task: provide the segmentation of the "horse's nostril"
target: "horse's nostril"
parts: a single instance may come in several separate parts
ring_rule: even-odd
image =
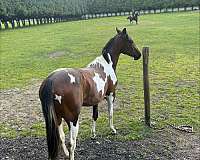
[[[134,60],[136,60],[140,59],[141,55],[142,54],[139,55],[135,57],[134,56]]]

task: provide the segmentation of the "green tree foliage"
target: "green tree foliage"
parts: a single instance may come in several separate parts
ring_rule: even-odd
[[[20,22],[21,20],[23,25],[27,19],[30,24],[30,19],[35,19],[39,24],[38,20],[41,23],[54,19],[55,20],[67,19],[71,18],[80,17],[85,14],[109,13],[118,12],[122,12],[136,10],[152,10],[166,8],[184,7],[193,6],[200,6],[200,0],[0,0],[0,21],[6,25],[7,21],[14,25],[14,21],[17,21],[19,26],[20,26],[19,20]]]

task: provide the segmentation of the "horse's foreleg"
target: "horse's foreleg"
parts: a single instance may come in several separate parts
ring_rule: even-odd
[[[69,131],[70,129],[69,134],[70,143],[69,148],[69,158],[70,160],[74,160],[74,154],[76,146],[76,140],[78,133],[79,128],[79,124],[78,120],[75,122],[70,122],[69,125],[70,128]]]
[[[66,147],[65,142],[65,135],[63,129],[63,121],[61,121],[61,123],[58,127],[60,138],[62,143],[62,147],[65,154],[67,158],[69,157],[69,153]]]
[[[92,124],[92,138],[95,139],[96,135],[96,121],[98,117],[98,105],[94,105],[93,107],[93,111],[92,118],[93,119]]]
[[[96,106],[93,106],[93,114],[92,119],[93,117],[92,130],[92,139],[95,139],[96,135],[96,121],[98,117],[98,105],[94,105]]]
[[[109,97],[108,95],[107,98],[106,97],[108,104],[109,121],[109,125],[113,133],[116,134],[116,129],[114,128],[113,121],[113,102],[114,98],[113,93],[110,93]]]

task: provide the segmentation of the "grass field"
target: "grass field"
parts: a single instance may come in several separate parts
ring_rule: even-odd
[[[115,35],[115,27],[121,28],[126,27],[128,32],[140,49],[144,46],[150,46],[150,82],[152,123],[157,127],[162,127],[169,123],[177,125],[190,125],[194,127],[194,130],[199,131],[200,126],[199,117],[200,113],[199,96],[199,18],[199,12],[181,12],[183,13],[145,15],[139,17],[139,25],[129,24],[125,17],[115,17],[53,24],[14,30],[9,30],[0,32],[0,52],[1,56],[0,61],[1,65],[0,72],[0,89],[4,90],[12,88],[22,88],[27,85],[33,83],[35,79],[40,80],[47,76],[52,71],[61,67],[83,67],[100,54],[103,47],[108,40]],[[117,94],[117,98],[120,103],[114,114],[114,122],[120,133],[114,138],[121,139],[136,139],[144,136],[152,131],[145,127],[142,121],[143,115],[143,93],[142,70],[142,61],[134,61],[130,58],[122,55],[118,64],[117,73],[119,84]],[[104,136],[109,136],[109,131],[107,123],[107,112],[101,112],[97,124],[97,134]],[[80,131],[80,137],[84,138],[90,136],[90,116],[81,122]],[[38,132],[30,133],[33,135],[45,135],[43,122],[37,122],[33,127]],[[0,124],[0,132],[5,132],[5,127],[14,136],[15,132],[7,126]],[[65,54],[56,58],[49,58],[50,53],[61,52]],[[25,129],[20,135],[30,135]]]

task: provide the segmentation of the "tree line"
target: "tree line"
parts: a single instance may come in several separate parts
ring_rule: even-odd
[[[133,10],[153,10],[167,8],[183,8],[196,6],[200,5],[200,0],[0,0],[0,29],[2,28],[2,24],[4,24],[5,28],[9,28],[9,22],[12,28],[25,26],[33,24],[32,25],[57,22],[69,20],[81,19],[83,15],[101,14],[104,13],[106,14],[111,13],[130,12]]]

